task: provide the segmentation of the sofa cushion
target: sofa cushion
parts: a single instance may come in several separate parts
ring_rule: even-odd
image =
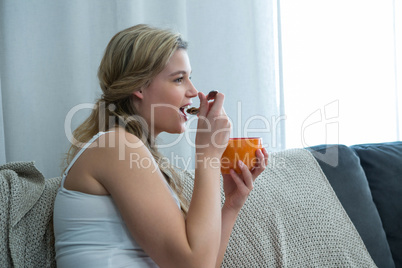
[[[359,157],[369,183],[374,202],[380,215],[388,241],[395,263],[395,267],[402,267],[402,142],[389,142],[391,143],[369,144],[365,144],[350,146],[355,150]]]
[[[364,171],[360,165],[359,159],[352,149],[344,145],[319,145],[308,148],[316,158],[345,210],[355,226],[366,246],[371,256],[378,267],[394,267],[394,265],[389,247],[379,214],[373,201],[368,183]]]

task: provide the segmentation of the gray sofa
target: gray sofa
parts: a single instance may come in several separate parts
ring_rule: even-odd
[[[315,164],[321,168],[332,187],[335,193],[359,234],[372,258],[378,267],[402,267],[402,142],[356,145],[348,147],[343,145],[323,145],[307,148],[317,160]],[[52,206],[60,178],[45,179],[35,167],[32,162],[17,162],[0,166],[0,225],[1,229],[0,242],[0,267],[55,267],[52,228]],[[241,240],[236,241],[240,234],[238,227],[234,232],[231,244],[234,248],[242,243],[247,246],[247,236],[255,236],[262,241],[253,241],[257,248],[250,248],[249,252],[255,252],[267,245],[266,240],[268,236],[260,235],[267,230],[263,222],[268,214],[258,206],[251,210],[252,205],[261,198],[269,198],[269,191],[262,186],[269,185],[261,180],[257,184],[244,209],[253,212],[252,216],[248,214],[248,226],[252,225],[256,228],[264,229],[257,236],[255,232],[249,232],[246,228]],[[242,255],[245,251],[241,246],[233,256],[243,259],[249,256]],[[294,166],[298,159],[294,159],[285,164]],[[242,264],[235,267],[250,267],[245,260]],[[225,260],[226,267],[234,267],[229,260]],[[192,177],[189,172],[184,172],[184,177]],[[302,165],[296,169],[311,169]],[[267,267],[261,264],[253,267]],[[246,215],[245,213],[240,220],[241,223]]]
[[[321,145],[308,148],[314,155],[347,213],[363,240],[371,256],[378,267],[402,267],[402,142],[396,142],[354,145],[349,147],[342,145]]]

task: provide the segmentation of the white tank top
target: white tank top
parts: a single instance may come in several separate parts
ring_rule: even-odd
[[[91,139],[77,154],[71,162],[63,175],[61,185],[56,196],[54,207],[54,227],[57,268],[83,267],[88,268],[92,267],[96,268],[117,267],[158,267],[154,261],[147,255],[131,236],[113,200],[110,195],[94,195],[76,191],[69,190],[64,187],[64,182],[70,168],[87,147],[98,138],[108,132],[100,132]],[[180,205],[177,195],[169,188],[179,207]]]

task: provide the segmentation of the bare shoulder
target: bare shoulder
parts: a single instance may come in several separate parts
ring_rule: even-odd
[[[145,158],[154,163],[151,152],[149,150],[142,140],[136,136],[123,130],[119,129],[115,131],[107,133],[99,137],[99,139],[92,145],[91,152],[94,169],[92,173],[100,182],[112,178],[121,173],[129,172],[132,177],[139,172],[134,172],[138,166],[138,162],[140,158]]]
[[[139,155],[151,155],[144,143],[136,136],[125,131],[117,129],[116,131],[106,133],[101,135],[88,146],[74,163],[69,171],[63,187],[68,189],[95,195],[106,195],[110,194],[108,189],[104,185],[105,180],[113,179],[119,172],[129,170],[134,164]]]

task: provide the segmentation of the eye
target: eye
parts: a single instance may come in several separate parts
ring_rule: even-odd
[[[183,82],[183,77],[180,77],[176,79],[173,81],[179,83]]]

